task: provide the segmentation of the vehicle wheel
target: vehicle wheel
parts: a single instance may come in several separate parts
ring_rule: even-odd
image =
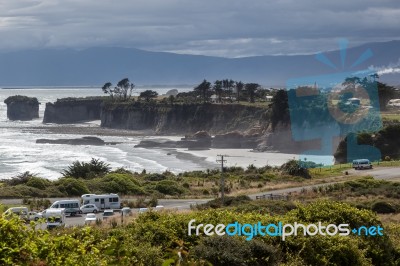
[[[97,210],[93,210],[93,213],[97,213]]]
[[[37,217],[35,217],[34,220],[37,221],[40,219]]]
[[[76,214],[77,213],[73,212],[72,211],[71,216],[75,216]]]

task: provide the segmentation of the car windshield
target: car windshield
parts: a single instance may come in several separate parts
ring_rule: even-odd
[[[103,216],[112,216],[113,214],[113,212],[104,212]]]

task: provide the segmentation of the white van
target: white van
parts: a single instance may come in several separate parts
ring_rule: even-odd
[[[46,221],[47,229],[51,229],[57,227],[65,226],[65,209],[59,208],[55,209],[49,208],[51,209],[47,209],[44,215],[44,216],[46,219]]]
[[[18,216],[22,219],[26,221],[30,220],[29,219],[29,215],[28,213],[29,211],[27,207],[22,207],[22,206],[20,207],[13,207],[8,209],[4,212],[4,216],[9,216],[13,214]]]
[[[65,209],[65,214],[70,214],[71,216],[75,216],[76,214],[81,213],[80,206],[80,201],[78,200],[62,200],[58,201],[55,201],[50,207],[50,209]]]
[[[367,159],[359,159],[357,160],[353,160],[352,167],[353,168],[357,170],[362,169],[372,169],[372,165],[370,161]]]

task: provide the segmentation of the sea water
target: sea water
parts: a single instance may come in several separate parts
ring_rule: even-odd
[[[12,177],[27,171],[49,179],[56,179],[62,176],[61,172],[65,169],[74,161],[89,161],[92,157],[108,162],[112,168],[123,167],[133,171],[141,171],[145,169],[149,172],[161,172],[167,170],[174,172],[204,169],[204,164],[188,161],[184,163],[164,150],[137,148],[133,147],[144,138],[151,138],[152,136],[129,137],[125,136],[100,136],[105,141],[121,142],[122,144],[102,146],[80,145],[40,144],[36,144],[36,140],[42,138],[54,139],[65,138],[79,138],[83,135],[65,134],[56,134],[50,133],[45,130],[32,130],[38,127],[62,127],[67,125],[44,124],[42,123],[46,102],[55,102],[58,98],[73,97],[100,96],[104,95],[100,88],[34,88],[7,89],[0,89],[0,179]],[[8,121],[7,116],[7,107],[4,101],[8,96],[21,95],[38,98],[40,103],[39,110],[39,118],[31,121]],[[96,127],[100,124],[98,120],[91,123],[84,123],[72,125],[78,127]],[[150,88],[162,94],[172,88]],[[178,88],[179,91],[184,91],[189,89]]]
[[[85,145],[36,144],[36,140],[41,138],[54,139],[79,138],[85,135],[77,134],[62,134],[63,127],[99,127],[100,121],[70,125],[44,124],[42,122],[46,103],[55,101],[60,98],[73,97],[99,96],[104,95],[100,88],[42,88],[26,87],[28,88],[0,89],[0,179],[13,177],[21,173],[28,171],[39,176],[51,179],[56,179],[62,176],[61,172],[76,160],[89,162],[92,157],[105,161],[113,168],[123,167],[129,170],[140,172],[144,169],[148,172],[162,172],[167,170],[176,173],[185,171],[210,169],[218,167],[216,155],[224,151],[215,150],[205,151],[189,151],[182,149],[175,151],[164,149],[150,149],[133,147],[143,139],[156,138],[152,136],[98,136],[105,141],[121,143],[116,145],[97,146]],[[8,96],[21,95],[38,98],[40,103],[39,110],[39,118],[31,121],[8,121],[7,116],[7,107],[4,101]],[[247,166],[251,164],[261,166],[266,164],[279,165],[292,158],[294,154],[286,154],[266,153],[250,155],[248,150],[230,150],[229,152],[236,155],[228,160],[226,166]],[[150,87],[160,94],[165,94],[170,88]],[[62,127],[57,132],[62,132],[56,134],[45,129],[49,127]],[[190,88],[177,88],[179,92],[192,90]],[[149,88],[137,88],[136,93]],[[178,140],[179,136],[169,137]],[[38,131],[38,127],[43,128]]]

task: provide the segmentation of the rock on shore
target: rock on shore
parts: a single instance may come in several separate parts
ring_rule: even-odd
[[[39,103],[37,98],[18,95],[14,96],[10,96],[4,101],[7,105],[7,115],[8,119],[13,120],[19,120],[26,121],[34,119],[39,117]]]

